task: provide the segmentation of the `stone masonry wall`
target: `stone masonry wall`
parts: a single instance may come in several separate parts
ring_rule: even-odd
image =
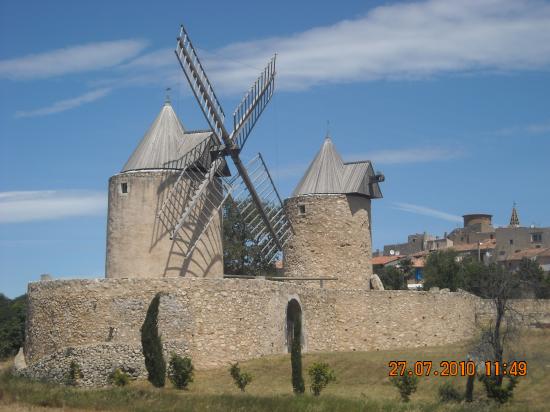
[[[295,234],[289,241],[285,248],[284,261],[285,276],[294,277],[337,277],[338,281],[325,281],[325,288],[349,288],[368,289],[372,272],[371,231],[370,227],[371,201],[362,195],[324,194],[322,195],[307,195],[290,198],[285,201],[285,209],[293,226]]]
[[[151,170],[147,171],[121,173],[109,179],[109,201],[107,227],[106,278],[155,278],[184,276],[189,277],[223,277],[223,260],[221,226],[221,211],[216,212],[211,203],[203,201],[198,204],[174,239],[170,238],[169,228],[176,227],[192,192],[189,186],[192,181],[184,179],[177,181],[178,173],[170,170]],[[181,195],[176,202],[165,208],[167,212],[158,216],[176,181]],[[213,219],[205,233],[200,236],[204,225],[197,222],[206,222],[206,215],[212,215]],[[214,191],[219,189],[219,181],[215,180],[210,184],[210,198],[215,197]],[[187,260],[186,255],[193,242],[197,245]],[[122,193],[121,184],[126,184],[127,193]],[[199,219],[199,214],[201,210],[207,213]]]
[[[28,292],[29,300],[25,357],[29,366],[20,373],[30,376],[59,381],[74,358],[81,366],[85,376],[84,385],[103,385],[114,368],[122,367],[135,376],[145,376],[141,347],[140,329],[149,305],[156,292],[163,292],[159,309],[159,326],[167,359],[171,352],[189,355],[198,369],[225,365],[229,362],[286,353],[286,311],[289,300],[295,299],[300,303],[303,315],[304,352],[368,350],[444,344],[469,338],[474,330],[476,298],[469,294],[437,292],[379,291],[323,289],[265,280],[167,278],[163,279],[121,279],[46,281],[31,283]]]
[[[545,329],[550,328],[550,299],[512,299],[509,306],[512,310],[508,312],[514,320],[524,327],[535,329]],[[476,321],[482,325],[489,323],[495,316],[496,310],[493,301],[489,300],[478,300],[476,303]]]

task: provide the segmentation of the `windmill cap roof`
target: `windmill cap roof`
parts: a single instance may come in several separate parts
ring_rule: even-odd
[[[149,169],[176,169],[181,166],[177,160],[203,141],[211,137],[212,131],[192,131],[186,132],[184,127],[177,116],[170,102],[165,101],[159,113],[120,172]]]
[[[370,179],[376,175],[371,162],[367,160],[363,161],[345,163],[337,151],[331,139],[328,135],[324,140],[321,148],[313,160],[292,194],[293,197],[310,194],[359,194],[367,196],[371,198],[381,198],[382,196],[378,183]]]

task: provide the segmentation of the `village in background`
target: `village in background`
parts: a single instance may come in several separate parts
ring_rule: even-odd
[[[486,264],[497,262],[503,264],[510,270],[514,272],[518,270],[523,259],[528,259],[537,263],[545,273],[550,272],[550,227],[522,226],[515,203],[511,213],[509,225],[501,227],[494,227],[492,223],[492,215],[483,213],[467,214],[463,215],[463,227],[454,229],[449,233],[445,232],[442,237],[431,235],[426,232],[407,235],[407,242],[385,245],[382,251],[376,250],[373,254],[373,272],[377,274],[391,267],[398,268],[410,266],[412,270],[407,279],[407,285],[409,289],[421,289],[424,282],[424,269],[429,255],[439,251],[451,250],[457,253],[456,260],[460,261],[468,257]]]

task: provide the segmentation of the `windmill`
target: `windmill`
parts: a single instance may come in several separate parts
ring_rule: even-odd
[[[201,236],[205,233],[227,198],[231,195],[235,201],[241,217],[252,233],[253,243],[259,247],[264,258],[270,262],[276,259],[293,233],[292,227],[287,217],[280,197],[262,156],[258,155],[245,165],[241,159],[240,154],[254,126],[272,97],[274,89],[276,55],[271,59],[233,113],[233,127],[230,133],[225,125],[225,115],[186,30],[182,25],[175,50],[175,54],[212,133],[209,138],[202,141],[175,162],[181,171],[161,207],[158,216],[169,231],[173,240],[188,233],[181,229],[192,220],[200,227],[199,234],[186,239],[185,259],[190,256]],[[230,158],[238,173],[231,179],[224,178],[219,171],[226,166],[226,158]]]

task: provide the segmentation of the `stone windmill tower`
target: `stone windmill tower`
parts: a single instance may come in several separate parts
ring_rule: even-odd
[[[384,180],[384,175],[375,174],[371,161],[364,161],[345,163],[337,152],[330,138],[326,137],[320,150],[310,165],[289,199],[285,200],[285,208],[293,226],[295,232],[285,249],[285,276],[295,277],[338,277],[337,281],[327,281],[324,287],[335,288],[352,288],[369,289],[369,281],[372,274],[371,219],[371,200],[383,197],[378,184]]]
[[[260,153],[245,165],[241,159],[240,154],[256,123],[273,95],[275,78],[275,55],[269,62],[253,84],[233,113],[233,128],[228,130],[225,125],[225,114],[186,30],[181,26],[175,53],[184,74],[204,116],[210,127],[208,131],[186,132],[168,100],[120,173],[110,178],[107,238],[106,277],[163,277],[178,276],[223,277],[223,250],[221,231],[221,207],[230,194],[244,222],[250,229],[251,243],[258,247],[266,261],[273,261],[279,257],[284,246],[292,236],[292,230],[273,180]],[[226,159],[230,159],[235,171],[233,178],[227,179],[230,174]]]
[[[200,211],[187,221],[177,237],[172,236],[170,220],[174,220],[185,201],[185,193],[190,194],[197,180],[198,169],[210,167],[208,152],[217,142],[211,131],[186,131],[167,99],[158,115],[120,172],[109,179],[106,269],[106,278],[121,278],[170,277],[174,276],[223,277],[223,260],[220,210],[208,201],[204,201]],[[210,184],[210,200],[222,196],[220,176],[229,176],[229,171],[223,162],[216,170],[216,175]],[[176,189],[184,195],[177,204],[170,208],[171,213],[159,220],[159,212],[171,193]],[[197,151],[198,157],[187,175],[178,180],[184,165],[182,159],[191,155]],[[204,235],[198,238],[204,219],[212,221]],[[197,241],[197,245],[187,257],[190,243]]]

